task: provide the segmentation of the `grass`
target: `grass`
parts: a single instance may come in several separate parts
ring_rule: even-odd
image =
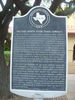
[[[4,52],[6,63],[8,66],[10,59],[10,51],[4,51]]]

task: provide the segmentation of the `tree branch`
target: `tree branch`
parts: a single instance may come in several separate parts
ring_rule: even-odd
[[[61,12],[56,13],[56,15],[62,16],[66,16],[71,14],[75,12],[75,6],[74,8]]]
[[[71,2],[64,1],[64,3],[69,4],[69,5],[75,2],[73,1],[69,1]]]
[[[9,22],[13,19],[11,18],[16,15],[18,11],[17,7],[15,7],[14,9],[13,7],[13,12],[10,11],[7,15],[4,21],[3,26],[4,26],[9,23],[11,23]]]
[[[63,0],[54,0],[52,3],[52,4],[50,8],[51,12],[54,13],[59,5],[60,5],[61,2],[63,2]]]
[[[3,9],[3,10],[0,14],[0,29],[2,27],[2,23],[6,15],[8,14],[9,10],[13,4],[11,0],[7,0],[7,2]]]
[[[0,3],[2,7],[2,10],[4,8],[4,4],[3,4],[2,0],[0,2]]]
[[[32,6],[36,6],[40,5],[41,1],[42,0],[35,0],[34,5]]]
[[[12,17],[16,15],[18,11],[19,10],[15,7],[13,10],[13,12],[9,12],[6,16],[2,25],[2,31],[3,29],[2,36],[4,39],[6,37],[8,33],[6,32],[4,32],[6,26],[7,27],[8,27],[9,24],[12,19]],[[7,28],[7,29],[8,29],[9,28]]]
[[[13,1],[16,5],[19,10],[21,10],[21,14],[23,15],[27,13],[28,12],[30,8],[25,6],[24,2],[19,0],[13,0]],[[28,0],[26,0],[26,1],[27,1]]]

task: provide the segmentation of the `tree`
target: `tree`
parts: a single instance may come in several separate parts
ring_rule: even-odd
[[[9,71],[6,66],[4,55],[4,40],[8,40],[7,41],[10,47],[10,39],[8,35],[8,28],[9,24],[12,19],[12,17],[16,15],[20,9],[21,13],[21,15],[22,15],[26,14],[29,10],[30,9],[34,6],[40,5],[42,3],[41,1],[45,2],[43,3],[46,4],[44,3],[48,4],[48,7],[52,12],[53,13],[57,15],[61,15],[66,16],[72,14],[75,10],[75,0],[69,0],[69,3],[68,0],[35,0],[33,6],[26,5],[28,4],[26,3],[30,0],[7,0],[6,5],[3,4],[3,0],[0,0],[0,4],[3,10],[0,12],[0,98],[3,97],[7,97],[9,95],[9,91],[8,78],[9,77],[8,74]],[[63,10],[62,6],[63,2],[66,6],[65,6]],[[49,4],[50,2],[50,6]]]

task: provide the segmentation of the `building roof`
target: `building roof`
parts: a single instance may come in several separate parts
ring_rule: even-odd
[[[68,21],[67,23],[68,27],[68,33],[75,33],[75,13],[74,13],[68,18],[67,22]]]

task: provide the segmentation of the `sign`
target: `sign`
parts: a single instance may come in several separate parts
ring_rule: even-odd
[[[25,15],[21,17],[14,17],[13,22],[13,31],[12,38],[11,55],[11,59],[10,78],[10,91],[19,95],[32,98],[33,96],[38,94],[43,96],[44,98],[48,98],[55,97],[63,95],[67,92],[67,43],[66,24],[66,17],[60,17],[53,15],[50,11],[45,8],[41,7],[34,7]]]

